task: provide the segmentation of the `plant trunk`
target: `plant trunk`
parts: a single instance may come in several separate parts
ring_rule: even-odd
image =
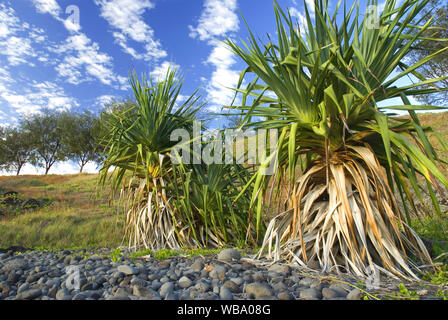
[[[23,165],[24,164],[20,164],[17,169],[16,175],[18,176],[20,173],[21,169]]]
[[[313,260],[318,263],[321,270],[327,272],[347,272],[362,276],[369,276],[370,272],[382,268],[395,275],[409,280],[418,278],[410,266],[419,271],[417,265],[409,259],[411,254],[423,264],[432,265],[432,260],[423,242],[404,220],[380,166],[372,150],[365,147],[347,145],[348,149],[353,152],[348,158],[345,153],[331,158],[330,165],[325,158],[311,165],[299,179],[288,197],[290,200],[289,209],[281,212],[270,221],[259,256],[263,254],[264,248],[268,248],[268,257],[278,260],[283,257],[290,261],[295,261],[302,265],[307,265]]]

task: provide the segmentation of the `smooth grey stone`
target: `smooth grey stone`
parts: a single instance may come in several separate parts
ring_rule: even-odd
[[[14,258],[5,262],[2,269],[6,272],[9,272],[13,270],[24,269],[26,269],[28,265],[27,261],[21,256],[17,256],[19,257],[14,257]]]
[[[332,289],[328,288],[323,288],[322,291],[322,296],[329,299],[332,299],[340,296],[338,292]]]
[[[205,269],[202,269],[200,275],[201,278],[208,278],[209,276],[209,271]]]
[[[173,292],[174,288],[174,283],[170,282],[166,282],[161,286],[159,290],[159,294],[163,297],[165,297],[169,294]]]
[[[320,291],[313,288],[310,288],[306,289],[302,289],[300,292],[300,298],[307,300],[318,300],[322,298],[322,294]]]
[[[208,292],[206,291],[210,290],[210,285],[206,282],[202,280],[198,281],[194,287],[194,288],[200,292]]]
[[[24,283],[18,287],[17,293],[19,294],[24,291],[28,290],[30,288],[30,284],[26,282]]]
[[[334,282],[336,283],[332,283],[329,287],[333,289],[341,289],[347,292],[350,292],[353,288],[353,287],[345,283]]]
[[[252,282],[254,283],[247,284],[245,288],[245,292],[248,294],[252,294],[255,298],[258,298],[264,296],[272,296],[272,292],[271,288],[268,284],[257,282]]]
[[[180,292],[180,298],[178,299],[183,300],[191,300],[190,291],[191,291],[189,288],[184,290]]]
[[[221,286],[219,293],[219,295],[220,299],[225,300],[233,300],[233,295],[229,288],[225,286]]]
[[[324,286],[323,285],[320,281],[316,279],[316,280],[311,283],[310,288],[312,288],[320,291],[322,290]]]
[[[275,289],[273,290],[277,292],[281,292],[287,290],[288,290],[288,288],[285,284],[284,282],[278,282],[274,284],[273,283],[272,288]]]
[[[219,260],[228,262],[233,261],[238,261],[241,259],[241,255],[239,251],[234,249],[232,249],[228,248],[230,249],[225,249],[219,252],[217,257],[218,259]]]
[[[256,271],[258,272],[254,272],[252,276],[255,281],[264,282],[266,279],[264,273],[260,271]]]
[[[159,281],[162,283],[164,283],[171,282],[169,278],[165,276],[161,277]]]
[[[15,284],[19,281],[20,277],[15,271],[10,271],[9,275],[8,273],[7,282],[10,284]]]
[[[232,264],[231,266],[232,270],[236,271],[240,271],[242,269],[242,265],[239,263],[235,263],[237,264]]]
[[[212,292],[215,294],[219,295],[220,291],[220,287],[216,284],[214,285],[213,286]]]
[[[106,298],[106,300],[131,300],[129,296],[108,296],[110,297]]]
[[[272,296],[261,296],[256,298],[256,300],[277,300],[276,297],[275,297],[271,295]]]
[[[280,300],[292,300],[292,298],[290,294],[286,291],[282,291],[277,294],[277,298]]]
[[[150,287],[154,290],[158,291],[162,285],[162,283],[160,281],[156,280],[152,281],[152,282]]]
[[[165,296],[164,300],[179,300],[179,298],[177,294],[173,292],[171,292]]]
[[[362,296],[362,292],[358,289],[356,288],[352,290],[347,294],[347,299],[350,300],[361,300]]]
[[[274,264],[268,268],[269,273],[270,272],[275,272],[284,275],[288,275],[290,272],[290,267],[287,265],[278,264]]]
[[[73,300],[86,300],[88,297],[83,293],[78,293],[74,295],[72,299]]]
[[[232,293],[239,293],[241,292],[241,288],[236,283],[231,280],[228,280],[224,282],[223,287],[225,287],[229,289]]]
[[[17,295],[17,299],[30,300],[40,297],[42,295],[42,291],[39,289],[30,289],[25,291],[24,291]]]
[[[235,283],[239,286],[243,285],[244,283],[244,279],[240,277],[232,277],[228,279],[232,281]]]
[[[227,270],[227,268],[221,265],[217,264],[218,265],[214,265],[212,270],[209,273],[209,277],[212,278],[219,278],[224,277]]]
[[[102,297],[102,291],[100,290],[88,290],[81,293],[88,297],[86,298],[98,299]]]
[[[353,288],[345,284],[341,283],[334,283],[330,285],[329,288],[335,291],[340,295],[338,296],[347,296],[347,295]]]
[[[178,281],[178,284],[180,288],[184,289],[188,288],[192,285],[192,281],[187,277],[186,276],[182,276]]]
[[[190,269],[196,272],[200,272],[204,267],[204,265],[202,261],[200,260],[196,260],[190,267]]]
[[[133,287],[133,295],[136,296],[150,298],[158,297],[160,295],[155,291],[153,290],[148,288],[142,287],[136,285],[134,286]]]
[[[132,275],[137,274],[139,273],[138,269],[135,268],[128,265],[121,265],[117,267],[117,269],[120,273],[121,272],[126,275]]]
[[[56,298],[56,295],[58,291],[58,286],[54,285],[53,285],[48,292],[47,295],[53,298]]]
[[[113,295],[118,296],[122,296],[131,295],[131,293],[129,293],[126,289],[119,287],[115,292],[115,294]]]
[[[299,285],[306,287],[310,287],[312,283],[313,283],[315,279],[307,277],[304,278],[299,281]]]
[[[55,297],[57,301],[58,300],[68,300],[63,298],[70,296],[70,292],[65,288],[61,288],[63,289],[58,290]]]

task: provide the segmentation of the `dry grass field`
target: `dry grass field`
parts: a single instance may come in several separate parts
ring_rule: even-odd
[[[110,205],[107,196],[96,198],[97,174],[76,174],[74,175],[51,175],[43,176],[31,175],[0,177],[0,187],[4,190],[12,190],[18,192],[20,197],[38,199],[47,199],[51,202],[43,207],[32,210],[26,210],[18,208],[0,216],[0,247],[19,246],[30,248],[48,248],[52,249],[86,247],[116,247],[121,245],[123,226],[123,215],[117,214],[116,210]]]

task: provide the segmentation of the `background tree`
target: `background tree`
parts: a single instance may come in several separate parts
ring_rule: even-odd
[[[435,52],[448,46],[447,38],[448,38],[448,0],[430,0],[421,15],[423,23],[427,23],[435,14],[433,25],[424,34],[425,39],[419,41],[414,50],[410,52],[409,57],[410,65],[414,64],[421,60],[425,57]],[[441,78],[448,75],[448,51],[443,52],[416,70],[427,79]],[[442,91],[448,89],[448,79],[444,79],[432,86],[424,86],[428,89],[435,89],[435,85],[443,90],[437,91],[431,94],[418,95],[417,99],[426,104],[446,105],[448,97],[448,91]],[[434,38],[430,41],[428,38]]]
[[[34,155],[33,146],[30,139],[30,132],[18,129],[18,128],[7,127],[5,128],[0,128],[0,168],[7,171],[15,171],[18,176],[24,164],[34,161]]]
[[[66,150],[68,158],[72,159],[78,163],[80,167],[80,172],[82,172],[86,164],[92,161],[97,162],[99,158],[99,149],[97,136],[100,134],[100,129],[99,118],[89,111],[85,111],[84,113],[75,113],[65,112],[61,115],[59,120],[62,136],[62,143]]]
[[[67,151],[62,142],[62,130],[60,126],[61,113],[50,109],[44,109],[39,113],[23,119],[20,123],[21,130],[30,132],[30,141],[35,151],[36,156],[34,164],[45,168],[45,174],[47,174],[56,161],[65,161],[67,157]]]

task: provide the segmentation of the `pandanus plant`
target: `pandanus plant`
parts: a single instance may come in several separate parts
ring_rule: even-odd
[[[182,215],[184,221],[188,221],[191,239],[199,247],[219,247],[232,245],[240,247],[254,243],[255,236],[253,227],[254,221],[253,217],[249,216],[250,199],[248,192],[243,196],[236,199],[242,188],[246,185],[250,178],[250,169],[234,163],[230,164],[213,163],[209,164],[202,163],[178,168],[180,182],[177,187],[177,194],[182,195],[175,203],[178,210]]]
[[[113,111],[105,118],[106,126],[107,156],[102,166],[100,183],[104,185],[111,180],[113,190],[120,193],[121,201],[126,207],[125,237],[130,247],[137,248],[149,248],[155,250],[163,248],[179,249],[181,247],[205,247],[229,245],[243,245],[252,239],[253,228],[247,233],[246,229],[252,224],[249,218],[249,198],[245,195],[235,200],[239,192],[249,179],[250,174],[247,168],[236,164],[202,163],[190,164],[191,160],[183,162],[178,150],[182,149],[190,156],[198,156],[193,150],[193,142],[197,141],[207,147],[201,135],[193,137],[193,129],[197,114],[204,106],[196,92],[179,104],[178,100],[183,80],[173,71],[168,71],[164,80],[154,82],[143,77],[140,81],[134,72],[130,78],[135,97],[135,106],[128,102],[130,107]],[[179,142],[170,136],[178,129],[185,129],[189,134],[191,139],[184,142]]]
[[[126,225],[126,230],[125,234],[131,247],[142,247],[154,249],[167,248],[177,248],[190,243],[190,238],[185,226],[179,218],[173,204],[172,184],[174,180],[171,151],[178,142],[170,139],[172,132],[177,129],[192,131],[193,123],[197,113],[202,107],[199,96],[194,93],[180,104],[178,99],[182,85],[182,78],[178,77],[175,71],[169,69],[164,79],[156,82],[143,76],[140,81],[135,72],[131,75],[130,81],[135,97],[135,106],[123,112],[112,113],[107,123],[108,132],[106,137],[108,153],[100,172],[100,181],[103,186],[107,181],[111,181],[113,190],[120,191],[127,204]]]
[[[263,214],[272,202],[271,197],[277,197],[277,206],[268,224],[259,255],[264,254],[273,259],[284,259],[307,266],[313,259],[324,272],[347,272],[363,276],[381,271],[408,279],[417,278],[418,266],[432,264],[431,258],[421,239],[410,227],[408,220],[400,209],[394,194],[399,194],[407,214],[414,204],[410,186],[420,195],[417,177],[423,177],[432,195],[438,180],[448,187],[448,180],[437,167],[438,155],[426,135],[432,128],[421,126],[416,110],[434,110],[440,107],[410,104],[408,96],[436,92],[438,79],[426,79],[417,72],[418,67],[448,48],[435,52],[413,65],[407,65],[405,57],[430,27],[430,21],[424,25],[419,25],[419,13],[426,4],[426,0],[406,0],[399,6],[392,0],[386,0],[383,11],[376,17],[360,14],[358,0],[349,8],[344,4],[341,16],[341,0],[332,14],[328,14],[328,1],[315,1],[314,23],[305,5],[305,26],[297,26],[291,16],[274,3],[278,39],[264,44],[250,32],[250,43],[240,46],[229,38],[226,42],[229,48],[248,65],[242,73],[236,92],[242,95],[241,105],[230,107],[243,119],[241,127],[252,129],[278,129],[278,146],[261,165],[251,181],[254,187],[251,203],[260,227],[263,222]],[[262,174],[271,160],[275,162],[277,170],[274,175]],[[411,75],[420,80],[415,83],[399,81]],[[406,111],[410,117],[399,117],[394,110]],[[401,98],[403,104],[391,102],[390,98]],[[366,4],[377,6],[377,1]]]

